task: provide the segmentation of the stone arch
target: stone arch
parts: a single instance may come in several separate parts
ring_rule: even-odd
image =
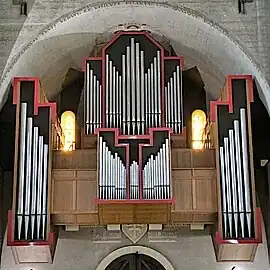
[[[135,253],[143,254],[148,256],[151,257],[159,262],[165,269],[166,270],[174,270],[173,266],[171,264],[162,254],[155,250],[148,247],[142,246],[126,246],[118,249],[112,252],[103,259],[100,263],[96,269],[97,270],[103,270],[107,267],[116,259],[122,256]]]
[[[9,59],[0,82],[0,107],[12,77],[17,76],[40,76],[37,61],[39,54],[47,46],[41,46],[45,42],[56,37],[60,40],[64,36],[77,33],[85,33],[91,28],[92,32],[98,33],[108,31],[111,26],[125,22],[142,22],[156,30],[170,39],[181,42],[189,49],[188,55],[195,55],[196,50],[200,51],[201,62],[212,67],[211,76],[215,77],[219,70],[223,77],[229,73],[240,74],[252,74],[258,83],[258,86],[263,102],[270,113],[270,96],[269,85],[264,75],[255,62],[244,49],[239,42],[234,39],[223,29],[203,16],[198,14],[187,8],[166,3],[162,3],[153,1],[112,1],[108,2],[90,4],[72,12],[64,15],[57,20],[47,26],[31,41],[19,48],[12,54],[15,56]],[[199,39],[209,38],[209,44],[198,45]],[[42,67],[49,70],[50,63],[43,63]],[[65,55],[59,54],[58,58],[62,57],[64,59]],[[162,17],[163,20],[157,19]],[[47,61],[50,62],[49,56]],[[191,32],[195,32],[194,36]],[[197,31],[200,35],[196,35]]]

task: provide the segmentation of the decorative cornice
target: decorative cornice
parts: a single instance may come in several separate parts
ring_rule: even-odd
[[[22,55],[34,44],[42,38],[46,34],[53,29],[57,28],[57,26],[73,18],[84,14],[89,12],[101,9],[105,9],[109,7],[126,6],[134,7],[138,6],[155,7],[161,7],[167,9],[171,9],[180,12],[197,19],[201,20],[208,25],[219,31],[221,33],[239,49],[250,61],[264,80],[266,84],[268,84],[260,70],[257,64],[252,58],[246,50],[241,45],[239,41],[237,41],[230,36],[228,31],[222,28],[217,24],[214,21],[210,20],[205,16],[189,8],[179,5],[175,5],[163,2],[147,1],[109,1],[105,2],[100,2],[92,3],[69,13],[65,14],[56,20],[49,24],[43,29],[39,33],[33,40],[25,44],[22,48],[19,53],[14,56],[8,63],[7,67],[4,72],[1,78],[0,83],[0,88],[2,87],[3,83],[7,78],[12,69]]]

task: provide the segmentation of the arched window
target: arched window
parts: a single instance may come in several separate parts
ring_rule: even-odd
[[[204,140],[203,136],[204,130],[206,123],[206,116],[203,110],[194,110],[192,114],[192,148],[195,149],[203,149],[204,145]]]
[[[65,137],[65,141],[63,150],[67,151],[71,151],[75,149],[75,128],[76,124],[75,119],[75,114],[71,111],[65,111],[61,116],[61,126]]]

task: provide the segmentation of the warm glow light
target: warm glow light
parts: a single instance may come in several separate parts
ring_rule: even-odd
[[[71,111],[66,111],[62,114],[61,119],[61,126],[65,137],[65,141],[63,150],[67,151],[71,151],[74,150],[75,138],[75,123],[76,125],[75,118],[75,114]]]
[[[204,143],[203,134],[206,123],[206,116],[203,110],[195,110],[192,114],[192,148],[195,149],[203,149],[204,145]]]

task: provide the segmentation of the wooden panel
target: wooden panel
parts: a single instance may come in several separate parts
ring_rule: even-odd
[[[97,213],[87,214],[78,214],[77,217],[77,224],[82,225],[95,225],[99,224],[98,217],[98,213],[96,212]]]
[[[173,195],[175,199],[175,203],[174,208],[175,211],[190,210],[192,209],[192,183],[191,179],[174,179],[173,182]]]
[[[219,244],[217,248],[217,260],[220,261],[253,261],[257,248],[257,244]]]
[[[172,168],[191,168],[191,153],[190,149],[184,149],[178,148],[176,149],[172,148],[171,153],[171,164]]]
[[[193,168],[206,168],[210,167],[211,168],[215,168],[215,150],[213,149],[205,149],[203,150],[191,150],[192,152],[192,156]]]
[[[195,202],[192,208],[201,211],[213,211],[213,212],[217,211],[217,204],[216,187],[215,183],[212,179],[208,180],[202,180],[196,179],[195,182],[195,190],[193,196],[195,196]]]
[[[76,212],[90,212],[97,211],[97,207],[94,201],[94,200],[96,197],[97,192],[96,189],[96,181],[78,181],[77,184],[77,195],[76,193],[77,205]]]
[[[53,154],[53,169],[96,169],[97,165],[97,153],[96,149],[78,149],[74,151],[54,151]]]
[[[97,147],[97,136],[95,135],[86,135],[82,134],[81,139],[81,147],[84,149],[96,149]]]
[[[134,221],[134,206],[130,204],[102,204],[104,205],[99,205],[99,220],[101,225],[114,224],[132,224]]]
[[[67,225],[71,224],[72,225],[76,224],[76,215],[68,214],[70,215],[66,214],[67,215],[63,214],[53,214],[52,217],[52,222],[56,225]]]
[[[134,218],[134,223],[138,223],[139,224],[143,223],[152,224],[166,224],[170,223],[170,219],[171,205],[169,204],[136,204],[138,205],[134,205],[134,213],[135,211]]]
[[[53,206],[52,213],[62,212],[66,212],[68,213],[74,211],[74,197],[73,195],[74,185],[73,181],[55,181],[54,184],[54,191],[53,202]]]

